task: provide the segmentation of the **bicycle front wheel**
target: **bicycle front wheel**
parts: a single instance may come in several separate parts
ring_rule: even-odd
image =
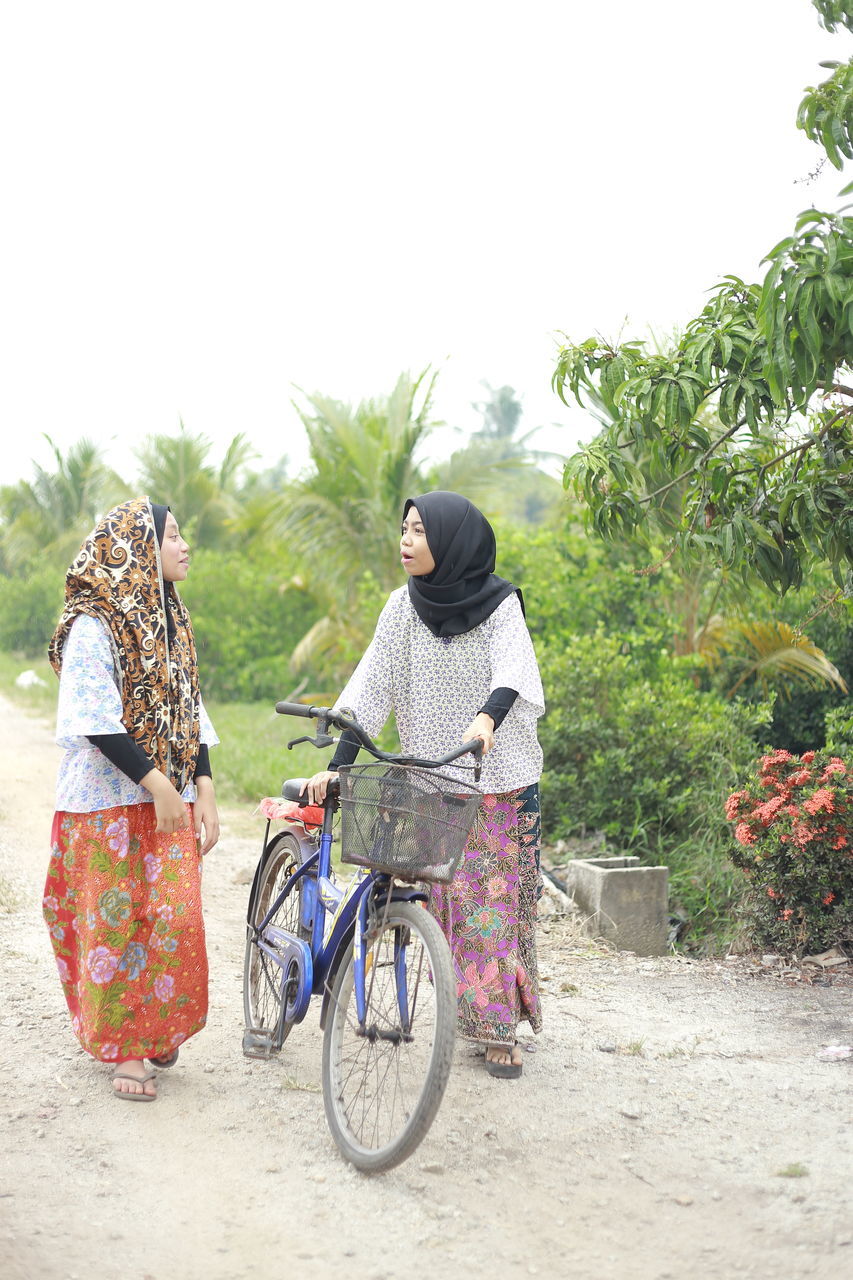
[[[335,1141],[345,1158],[361,1170],[381,1173],[405,1160],[423,1139],[439,1107],[448,1080],[456,1027],[456,997],[449,948],[438,924],[425,908],[415,903],[391,903],[388,914],[366,938],[366,1015],[363,1027],[358,1022],[354,985],[354,958],[350,953],[338,968],[324,1032],[322,1078],[326,1117]]]

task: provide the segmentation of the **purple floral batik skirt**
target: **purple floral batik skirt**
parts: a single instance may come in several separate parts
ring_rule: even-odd
[[[513,1043],[519,1021],[527,1020],[534,1032],[542,1027],[535,942],[536,907],[539,888],[539,853],[540,831],[538,786],[534,784],[508,793],[484,796],[457,874],[449,885],[433,884],[429,908],[440,924],[450,946],[457,986],[459,1033],[466,1038],[481,1042]]]

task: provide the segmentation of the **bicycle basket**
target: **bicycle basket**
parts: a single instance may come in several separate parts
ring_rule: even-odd
[[[429,769],[382,763],[340,767],[341,841],[341,860],[358,866],[365,866],[408,880],[450,882],[458,866],[482,796],[473,786]]]

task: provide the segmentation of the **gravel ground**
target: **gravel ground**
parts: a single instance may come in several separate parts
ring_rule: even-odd
[[[0,1273],[4,1280],[124,1280],[238,1280],[298,1272],[301,1280],[340,1275],[371,1280],[426,1273],[434,1280],[456,1277],[564,1276],[600,1280],[663,1280],[690,1272],[705,1279],[751,1276],[769,1280],[839,1276],[853,1268],[851,1058],[821,1058],[827,1046],[852,1044],[850,965],[819,974],[739,956],[729,960],[647,959],[608,950],[583,937],[574,921],[551,917],[539,925],[545,1030],[526,1044],[524,1074],[520,1081],[491,1080],[470,1045],[458,1043],[447,1095],[429,1134],[406,1165],[369,1179],[342,1163],[327,1131],[319,1088],[321,1035],[314,1008],[273,1063],[242,1058],[241,980],[245,899],[264,824],[252,835],[250,811],[226,811],[223,839],[206,863],[206,915],[211,965],[209,1027],[182,1050],[179,1066],[159,1075],[157,1104],[131,1107],[112,1099],[108,1068],[82,1054],[71,1032],[38,902],[47,861],[53,780],[58,757],[49,726],[0,701],[0,981],[2,985],[0,1069]]]

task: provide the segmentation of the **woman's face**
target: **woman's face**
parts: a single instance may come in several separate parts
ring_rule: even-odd
[[[163,540],[161,546],[161,561],[163,577],[166,582],[176,582],[185,580],[187,576],[189,561],[188,555],[189,549],[188,545],[181,536],[176,519],[171,512],[167,512]]]
[[[401,543],[401,558],[404,569],[411,576],[423,576],[435,571],[435,562],[428,545],[425,530],[417,509],[412,505],[408,510],[402,524]]]

